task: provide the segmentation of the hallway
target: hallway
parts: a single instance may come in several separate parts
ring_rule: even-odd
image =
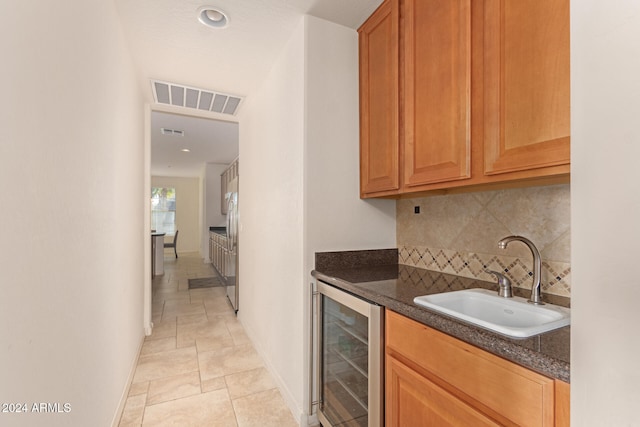
[[[259,426],[287,427],[297,425],[274,382],[232,311],[223,287],[188,290],[188,278],[216,276],[213,268],[195,254],[180,254],[180,258],[165,257],[165,275],[154,278],[152,315],[154,324],[153,334],[145,339],[140,353],[136,370],[119,426],[236,426],[240,427]]]

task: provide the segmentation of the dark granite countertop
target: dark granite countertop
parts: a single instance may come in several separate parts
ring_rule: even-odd
[[[336,287],[380,305],[447,334],[549,377],[570,383],[570,327],[566,327],[525,339],[514,339],[465,323],[416,305],[412,300],[417,296],[473,288],[497,289],[497,284],[393,263],[393,252],[382,253],[378,251],[350,251],[348,261],[330,255],[345,253],[316,253],[316,269],[311,273],[314,277]],[[545,301],[554,304],[568,307],[570,300],[566,298],[543,294]],[[528,297],[529,292],[518,288],[514,288],[514,295]],[[369,266],[368,255],[373,255],[374,261]],[[397,251],[394,259],[397,263]]]
[[[226,227],[216,227],[210,226],[208,231],[225,236],[227,235],[226,231]]]

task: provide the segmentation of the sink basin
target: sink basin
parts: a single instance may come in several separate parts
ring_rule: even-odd
[[[507,336],[517,338],[524,338],[550,331],[570,324],[570,309],[550,304],[538,306],[528,303],[525,298],[516,297],[510,298],[500,297],[497,292],[484,289],[470,289],[415,297],[414,302],[419,305]]]

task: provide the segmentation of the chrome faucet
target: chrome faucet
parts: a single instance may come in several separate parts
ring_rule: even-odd
[[[501,273],[496,271],[485,269],[485,273],[486,272],[495,276],[496,277],[499,288],[498,292],[499,296],[506,298],[512,298],[513,294],[512,293],[512,288],[511,283],[509,278]]]
[[[510,242],[515,241],[519,241],[527,245],[531,251],[533,256],[534,269],[533,274],[533,283],[530,297],[528,302],[537,305],[545,305],[541,298],[541,258],[539,252],[533,243],[527,238],[521,236],[511,235],[513,236],[508,236],[502,239],[498,242],[498,247],[501,249],[505,249]]]

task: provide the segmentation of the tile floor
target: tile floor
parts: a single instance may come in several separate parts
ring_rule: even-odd
[[[188,426],[285,427],[298,425],[284,401],[271,376],[263,364],[233,312],[222,287],[188,290],[188,278],[216,276],[210,264],[205,264],[198,254],[181,254],[179,259],[165,256],[165,274],[153,280],[153,334],[145,339],[119,426]]]

